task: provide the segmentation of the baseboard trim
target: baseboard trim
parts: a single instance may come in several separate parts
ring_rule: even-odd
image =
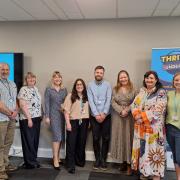
[[[38,157],[51,158],[52,158],[52,149],[48,148],[39,148],[38,151]],[[18,146],[12,146],[10,150],[10,151],[9,155],[12,156],[23,157],[23,155],[22,148]],[[92,151],[88,151],[87,149],[86,154],[86,160],[89,161],[93,161],[95,160],[94,156],[94,152]],[[107,161],[110,162],[117,162],[117,163],[119,162],[114,160],[110,157],[110,153],[108,153],[108,156]],[[66,150],[62,149],[60,155],[61,158],[65,158],[65,151]]]
[[[38,157],[51,158],[52,158],[52,149],[48,148],[39,148],[38,151]],[[10,150],[10,151],[9,155],[12,156],[23,157],[22,148],[18,146],[19,147],[15,146],[12,146]],[[172,154],[171,152],[167,152],[166,156],[167,158],[167,170],[174,170],[175,168],[174,169],[174,164],[172,158]],[[89,161],[93,161],[95,160],[94,156],[94,152],[92,151],[88,151],[87,149],[86,154],[86,160]],[[120,163],[118,161],[111,158],[110,153],[108,153],[107,163],[108,162]],[[63,160],[65,157],[65,151],[66,150],[62,149],[60,155],[60,156]]]

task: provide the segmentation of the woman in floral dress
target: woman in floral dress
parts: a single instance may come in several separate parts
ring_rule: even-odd
[[[167,101],[166,91],[163,89],[158,77],[157,73],[153,71],[148,71],[144,76],[143,87],[135,98],[134,102],[132,104],[132,113],[135,120],[134,129],[134,134],[132,156],[132,169],[139,170],[142,175],[146,177],[151,176],[153,177],[153,180],[160,180],[160,178],[164,176],[165,162],[165,131],[164,127],[165,113]]]
[[[135,91],[132,83],[129,76],[128,72],[124,70],[121,70],[118,74],[117,83],[115,87],[113,88],[112,99],[112,109],[111,118],[112,122],[111,141],[111,157],[119,162],[120,162],[120,166],[119,170],[122,171],[127,171],[127,175],[131,175],[131,155],[132,149],[133,131],[133,127],[134,123],[133,118],[131,112],[131,106],[130,106],[133,101],[135,97]]]

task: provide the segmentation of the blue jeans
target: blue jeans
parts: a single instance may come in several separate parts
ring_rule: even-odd
[[[167,124],[166,127],[167,135],[166,133],[167,137],[167,140],[170,147],[172,151],[173,157],[173,159],[174,163],[179,165],[180,167],[180,129],[179,129],[176,127],[170,124]]]

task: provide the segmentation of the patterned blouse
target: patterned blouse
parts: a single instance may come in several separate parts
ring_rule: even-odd
[[[132,113],[134,117],[139,114],[142,116],[142,122],[138,124],[135,120],[134,127],[134,137],[133,141],[132,160],[131,164],[133,169],[135,170],[139,169],[140,173],[147,177],[148,176],[158,176],[163,177],[165,168],[165,126],[165,116],[167,101],[167,97],[166,93],[164,89],[160,89],[154,93],[148,93],[146,88],[142,88],[139,93],[135,98],[131,106]]]
[[[19,94],[18,95],[18,99],[21,99],[26,101],[27,105],[27,107],[31,116],[31,118],[40,117],[42,115],[41,102],[41,96],[37,88],[37,87],[34,86],[34,87],[23,86],[20,90]],[[20,120],[27,119],[23,113],[24,112],[20,112]]]

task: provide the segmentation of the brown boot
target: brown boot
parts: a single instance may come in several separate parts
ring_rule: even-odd
[[[18,167],[11,164],[9,164],[9,165],[5,167],[6,172],[12,172],[17,170],[18,168]]]
[[[2,179],[7,180],[8,178],[8,176],[5,171],[4,172],[0,172],[0,180]]]
[[[132,175],[132,171],[131,166],[129,163],[127,166],[127,175],[130,176]]]
[[[127,171],[127,164],[125,163],[121,163],[119,169],[120,172],[124,172]]]

